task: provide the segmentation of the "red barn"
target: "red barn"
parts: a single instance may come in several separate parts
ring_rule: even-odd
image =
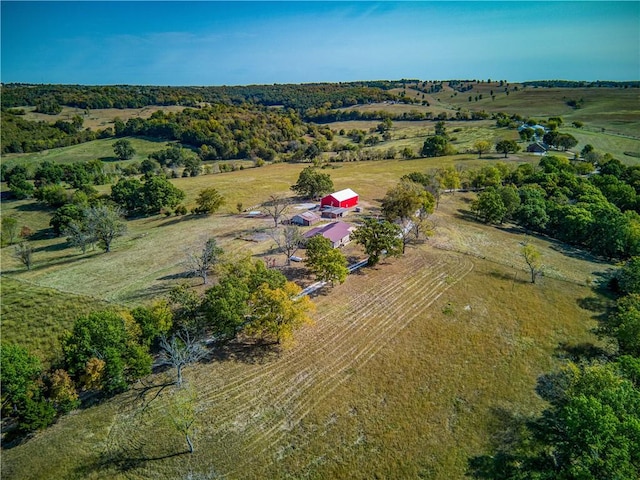
[[[321,208],[325,206],[337,207],[344,208],[350,208],[356,206],[358,203],[358,194],[350,189],[345,189],[340,191],[333,193],[322,198],[320,204]]]

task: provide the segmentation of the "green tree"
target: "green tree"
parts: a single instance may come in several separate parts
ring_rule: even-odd
[[[201,214],[211,214],[216,212],[225,203],[225,199],[215,188],[211,187],[200,191],[196,200],[197,206],[194,213]]]
[[[1,220],[2,243],[8,245],[12,245],[15,241],[18,234],[18,220],[14,217],[7,216],[3,216]]]
[[[297,182],[290,189],[300,195],[307,198],[316,199],[331,192],[334,188],[333,183],[329,175],[320,172],[314,167],[305,167],[300,173]]]
[[[98,205],[85,209],[84,216],[88,231],[93,239],[94,237],[101,248],[107,253],[111,251],[111,243],[117,238],[124,235],[127,229],[122,217],[122,213],[119,208],[106,205]]]
[[[570,363],[559,372],[541,377],[538,382],[537,393],[550,404],[542,415],[527,422],[517,434],[512,442],[491,456],[477,457],[471,460],[469,474],[477,479],[497,478],[507,480],[537,479],[542,480],[565,479],[637,479],[640,469],[640,390],[629,380],[621,376],[614,364],[578,365]]]
[[[58,184],[48,184],[36,189],[35,194],[34,193],[35,198],[53,208],[58,208],[60,207],[69,201],[69,195],[63,186]]]
[[[631,294],[640,294],[640,256],[635,256],[628,260],[618,271],[616,275],[617,284],[619,289],[624,295]]]
[[[473,148],[478,154],[480,159],[481,158],[483,153],[488,153],[491,149],[491,144],[489,141],[485,140],[479,140],[474,143]]]
[[[407,179],[401,180],[401,182],[395,187],[387,191],[382,203],[382,211],[385,219],[391,222],[399,221],[402,228],[401,233],[404,253],[406,245],[414,234],[418,238],[421,232],[426,231],[426,219],[434,211],[435,205],[435,199],[431,193],[427,191],[423,185]]]
[[[506,186],[499,188],[498,191],[502,199],[503,205],[505,206],[506,210],[502,220],[508,219],[512,219],[520,204],[520,197],[518,191],[516,187],[512,185],[506,185]]]
[[[441,156],[450,155],[454,153],[452,148],[449,144],[447,137],[440,135],[436,135],[427,138],[424,143],[421,152],[423,156],[428,157],[434,157]]]
[[[534,137],[536,133],[534,129],[532,128],[525,128],[521,130],[520,129],[519,135],[522,141],[531,141]]]
[[[0,385],[2,408],[2,412],[10,416],[23,406],[28,396],[38,389],[38,381],[42,373],[42,367],[37,357],[31,355],[25,348],[15,344],[4,343],[0,345],[0,363],[2,367],[0,370]]]
[[[273,340],[280,345],[291,338],[295,329],[311,321],[309,314],[315,306],[307,296],[300,296],[302,289],[292,282],[287,282],[283,287],[273,289],[266,284],[262,284],[252,294],[249,302],[250,308],[250,320],[244,329],[247,334]]]
[[[306,249],[306,258],[305,262],[307,266],[316,276],[317,280],[334,283],[334,282],[343,283],[348,275],[347,261],[343,253],[337,249],[334,249],[330,241],[321,235],[315,235],[307,242]]]
[[[365,252],[369,257],[368,264],[372,266],[379,263],[381,255],[390,256],[399,256],[402,252],[401,228],[387,221],[380,221],[373,219],[365,219],[364,223],[353,232],[351,236],[357,243],[363,246]]]
[[[521,187],[518,191],[520,196],[521,202],[515,213],[515,217],[518,222],[526,228],[536,230],[543,230],[549,221],[549,216],[546,210],[545,191],[538,184],[532,184]]]
[[[34,185],[28,179],[28,172],[25,166],[21,165],[16,165],[10,170],[6,171],[4,177],[8,187],[14,196],[18,199],[26,199],[33,195],[34,191]]]
[[[73,376],[80,379],[89,361],[93,358],[98,358],[105,362],[101,383],[106,393],[113,393],[125,390],[129,383],[151,372],[151,364],[152,360],[147,349],[138,343],[138,336],[133,328],[127,324],[127,317],[112,311],[99,311],[78,319],[67,337],[63,339],[62,345],[67,371]],[[130,322],[135,323],[132,317]]]
[[[141,331],[139,339],[142,344],[149,347],[158,339],[163,335],[167,334],[171,329],[173,325],[173,314],[167,301],[165,300],[160,300],[155,302],[150,306],[142,306],[134,308],[130,313],[135,321],[139,326]]]
[[[128,139],[121,139],[112,144],[113,150],[116,156],[120,160],[128,160],[132,158],[136,154],[135,150]]]
[[[502,197],[497,189],[493,187],[489,187],[478,195],[477,199],[472,202],[472,210],[476,212],[476,215],[482,219],[486,223],[502,223],[507,213],[507,209],[504,204]]]
[[[521,249],[521,253],[529,269],[531,276],[531,283],[535,283],[537,277],[541,275],[544,267],[542,263],[541,255],[538,249],[533,245],[529,243],[525,243]]]
[[[561,134],[557,139],[556,143],[558,147],[562,148],[564,152],[565,151],[574,147],[579,143],[576,138],[569,134]]]
[[[143,198],[142,191],[143,185],[141,181],[135,178],[120,178],[116,184],[111,187],[111,199],[125,210],[129,216],[141,211],[145,208]]]
[[[158,175],[146,179],[142,187],[142,202],[145,214],[152,214],[159,213],[164,207],[172,208],[176,207],[185,197],[185,192],[177,188],[164,176]]]
[[[520,149],[520,147],[515,140],[502,140],[497,142],[495,148],[498,153],[503,153],[505,158],[507,158],[508,154],[513,153],[517,153]]]
[[[217,340],[226,341],[233,339],[245,323],[248,313],[248,303],[250,296],[250,291],[246,279],[234,274],[228,274],[220,279],[220,281],[206,292],[202,310],[208,326]]]
[[[619,353],[623,355],[631,355],[640,359],[640,294],[630,294],[621,298],[617,302],[615,312],[607,318],[605,325],[600,331],[614,338],[618,342],[619,348]]]
[[[446,190],[455,190],[461,188],[461,183],[460,174],[453,166],[442,169],[439,169],[436,176],[442,188]]]

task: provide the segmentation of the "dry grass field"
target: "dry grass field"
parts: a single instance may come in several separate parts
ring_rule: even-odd
[[[493,438],[511,415],[537,414],[544,406],[534,392],[537,376],[556,367],[572,346],[599,342],[593,334],[595,309],[608,301],[592,290],[609,273],[612,265],[542,236],[528,236],[512,225],[493,227],[476,222],[468,212],[474,193],[445,194],[432,218],[435,234],[424,243],[410,246],[405,255],[349,276],[344,284],[315,294],[314,323],[300,328],[291,344],[276,348],[241,341],[211,352],[206,360],[184,370],[188,391],[195,392],[195,453],[188,454],[183,436],[173,427],[169,413],[175,388],[147,388],[165,383],[173,373],[159,370],[126,393],[61,418],[58,423],[20,445],[2,450],[2,477],[9,479],[173,479],[177,478],[274,479],[463,479],[468,457],[486,453]],[[33,269],[27,272],[12,256],[11,247],[0,250],[3,339],[18,339],[46,361],[57,348],[57,337],[79,314],[108,305],[135,306],[159,297],[183,278],[187,250],[197,248],[207,237],[215,237],[228,258],[274,256],[281,267],[285,258],[272,252],[273,242],[263,233],[273,225],[269,218],[249,218],[237,209],[258,210],[271,193],[294,194],[289,190],[306,164],[275,164],[226,173],[171,180],[187,194],[184,204],[191,209],[200,190],[215,186],[227,200],[219,213],[209,216],[158,216],[128,220],[128,234],[114,241],[112,252],[89,251],[85,254],[67,247],[64,238],[52,238],[47,230],[50,214],[28,201],[2,201],[1,210],[36,231]],[[465,170],[495,161],[538,163],[538,158],[524,154],[479,158],[471,152],[448,157],[330,164],[323,171],[330,174],[336,190],[350,187],[360,194],[364,215],[375,213],[384,194],[404,174],[449,166]],[[45,158],[66,162],[111,156],[110,139],[27,156],[8,156],[1,161],[33,163]],[[489,122],[446,122],[459,153],[479,139],[515,138],[514,131],[496,128]],[[550,89],[545,100],[533,105],[527,96],[508,95],[515,114],[543,116],[564,115],[566,124],[581,111],[565,111],[560,97]],[[377,148],[420,148],[433,122],[393,122],[392,139]],[[567,129],[583,142],[611,152],[639,151],[640,140],[609,135],[606,131]],[[523,241],[534,243],[543,255],[544,277],[532,285],[519,250]],[[137,139],[138,161],[165,144]],[[448,90],[437,95],[446,108],[456,108],[461,99]],[[375,127],[376,121],[331,124],[333,130]],[[620,101],[606,98],[599,112],[616,109]],[[511,111],[496,101],[482,99],[487,109]],[[348,246],[349,255],[362,255],[358,246]],[[594,99],[585,91],[585,111]],[[188,279],[201,292],[200,279]],[[637,163],[639,159],[626,156],[625,163]],[[99,187],[100,193],[110,193],[109,185]],[[345,218],[357,223],[358,213]]]
[[[457,216],[467,200],[459,195],[446,197],[435,217],[438,234],[424,245],[409,248],[407,255],[349,277],[346,283],[316,297],[317,310],[313,324],[302,328],[293,344],[281,350],[258,349],[241,344],[213,353],[209,360],[186,370],[187,382],[197,394],[198,425],[194,455],[184,454],[184,440],[172,429],[166,413],[170,395],[166,390],[144,410],[137,396],[142,386],[96,407],[74,413],[24,445],[3,452],[3,473],[9,478],[58,478],[181,478],[190,473],[208,478],[432,478],[436,479],[463,478],[468,456],[484,452],[492,433],[509,412],[524,414],[538,412],[542,405],[532,392],[537,375],[553,367],[560,343],[577,344],[596,340],[589,331],[596,324],[579,305],[593,294],[585,282],[610,266],[560,252],[557,245],[542,238],[534,240],[555,272],[535,285],[530,284],[517,254],[522,235],[482,225]],[[147,383],[160,384],[167,373],[148,378]]]
[[[182,111],[185,107],[172,105],[174,106],[149,106],[141,108],[115,109],[92,109],[87,112],[81,108],[77,108],[64,106],[61,113],[57,115],[49,115],[35,112],[35,107],[22,107],[25,111],[25,118],[29,120],[51,122],[60,119],[69,121],[76,115],[83,117],[83,127],[93,130],[102,130],[109,127],[113,128],[114,119],[118,118],[125,122],[132,118],[140,118],[144,119],[148,118],[155,112],[159,110],[169,113]]]

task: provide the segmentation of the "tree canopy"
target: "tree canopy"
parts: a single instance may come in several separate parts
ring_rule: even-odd
[[[333,183],[329,175],[321,172],[316,167],[305,167],[300,173],[297,182],[290,189],[303,196],[314,200],[333,191]]]
[[[398,256],[402,254],[403,246],[401,236],[401,229],[396,225],[387,221],[380,221],[373,219],[365,219],[364,223],[353,232],[351,236],[357,243],[363,246],[365,252],[369,257],[368,264],[372,266],[378,264],[382,255],[389,256]]]

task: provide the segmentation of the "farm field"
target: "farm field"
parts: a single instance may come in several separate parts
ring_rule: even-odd
[[[104,162],[107,171],[111,170],[116,163],[123,165],[133,162],[139,162],[147,158],[150,153],[166,148],[166,141],[154,139],[128,138],[136,152],[130,160],[118,160],[115,156],[112,146],[116,139],[107,138],[71,146],[31,153],[5,155],[2,159],[2,164],[6,164],[8,168],[18,165],[30,165],[34,166],[45,160],[63,164],[94,160],[99,159]]]
[[[197,415],[194,454],[185,453],[185,441],[172,424],[170,390],[157,388],[171,379],[171,372],[160,369],[125,393],[70,414],[24,443],[2,450],[2,475],[7,478],[167,479],[182,478],[274,479],[464,478],[469,457],[486,453],[509,415],[537,415],[545,405],[533,392],[539,374],[553,370],[581,344],[602,345],[593,332],[609,300],[594,290],[609,277],[615,265],[544,236],[529,235],[513,224],[490,226],[475,221],[470,211],[476,193],[444,193],[431,219],[435,231],[426,242],[409,246],[405,255],[348,276],[346,283],[314,293],[313,323],[295,332],[293,342],[278,348],[241,339],[210,353],[205,360],[184,370],[188,392],[194,396]],[[267,232],[273,225],[272,218],[247,216],[274,193],[294,197],[290,187],[308,164],[276,163],[253,169],[253,161],[229,160],[243,166],[243,170],[170,180],[187,194],[183,203],[190,211],[202,189],[215,187],[227,200],[218,213],[212,215],[156,216],[128,219],[126,236],[115,240],[110,254],[92,249],[83,254],[52,235],[49,222],[52,212],[30,200],[2,200],[1,211],[33,229],[34,267],[27,272],[9,247],[0,249],[2,339],[24,345],[48,365],[60,354],[59,338],[75,318],[99,308],[131,308],[164,297],[175,284],[186,280],[197,293],[206,290],[200,279],[185,276],[187,253],[199,249],[208,238],[215,238],[226,259],[254,258],[271,260],[302,285],[312,282],[301,263],[288,268]],[[624,152],[640,152],[640,138],[633,137],[638,114],[628,90],[605,92],[601,105],[596,103],[598,89],[528,89],[471,103],[476,107],[543,118],[562,114],[565,131],[580,140],[576,152],[588,143],[628,164],[640,164],[640,159]],[[539,157],[520,152],[506,157],[490,152],[481,159],[471,150],[476,140],[518,139],[516,130],[496,128],[493,120],[445,123],[458,154],[444,157],[323,164],[322,172],[331,175],[335,190],[352,188],[359,194],[362,212],[349,214],[344,220],[354,223],[378,214],[382,197],[404,174],[453,167],[462,172],[497,162],[538,164]],[[113,138],[43,152],[4,156],[1,163],[33,165],[45,159],[63,163],[100,159],[113,168]],[[436,123],[396,121],[391,130],[391,140],[370,148],[384,150],[411,147],[418,153]],[[446,91],[425,96],[433,107],[373,103],[360,109],[387,109],[396,113],[412,109],[454,112],[468,95]],[[533,244],[542,254],[545,275],[533,286],[520,249],[524,241]],[[139,162],[152,152],[166,148],[166,142],[130,137],[137,154],[129,162]],[[379,120],[328,123],[331,130],[375,129]],[[97,127],[108,125],[112,110],[90,112]],[[585,98],[584,109],[571,110],[560,94]],[[344,251],[353,260],[365,256],[353,242]],[[117,117],[150,115],[155,107],[145,107]],[[585,129],[571,128],[571,121],[585,118]],[[101,194],[110,194],[110,184],[96,187]],[[335,137],[337,143],[351,142],[347,137]]]
[[[291,195],[289,188],[306,165],[290,164],[279,164],[266,167],[249,169],[221,174],[175,179],[173,183],[187,193],[185,203],[189,208],[194,206],[198,192],[205,188],[214,187],[227,199],[221,214],[211,216],[155,217],[135,219],[128,222],[128,234],[121,239],[116,240],[118,247],[107,255],[96,250],[81,254],[79,250],[67,247],[65,238],[45,238],[38,241],[34,258],[34,268],[26,272],[12,255],[11,248],[5,248],[0,252],[4,273],[47,287],[75,294],[95,296],[109,302],[130,305],[146,301],[166,291],[185,270],[184,263],[187,251],[202,243],[207,236],[214,236],[229,256],[236,256],[265,253],[273,247],[273,241],[264,237],[258,242],[250,241],[251,234],[271,228],[273,220],[249,218],[237,213],[236,203],[242,203],[245,209],[259,208],[260,203],[274,192]],[[394,185],[402,175],[415,171],[422,171],[447,165],[455,165],[461,168],[472,168],[483,164],[475,155],[458,155],[446,158],[343,163],[326,170],[332,177],[336,189],[354,187],[361,197],[365,215],[371,207],[376,207],[387,189]],[[41,211],[29,208],[30,201],[10,201],[3,204],[3,214],[14,216],[34,230],[48,228],[49,216]],[[100,191],[109,192],[109,186],[102,186]],[[355,215],[346,219],[353,222],[357,219]],[[285,259],[279,255],[278,262],[283,263]],[[521,157],[513,156],[508,160],[513,161]]]
[[[442,242],[449,237],[459,247],[477,248],[477,236],[484,233],[486,242],[503,245],[502,250],[513,250],[522,236],[477,224],[475,234],[461,238],[444,232],[424,246],[411,248],[406,256],[350,277],[346,283],[316,298],[315,324],[302,328],[293,345],[281,351],[258,351],[234,346],[186,372],[188,382],[198,394],[199,424],[194,455],[171,456],[184,450],[179,437],[168,428],[163,395],[142,413],[135,390],[96,407],[69,416],[24,445],[3,452],[3,473],[12,478],[36,478],[44,470],[56,477],[109,478],[174,478],[187,472],[204,475],[220,474],[230,478],[370,478],[375,474],[399,477],[462,478],[468,457],[486,448],[486,431],[497,427],[499,411],[537,412],[542,405],[530,394],[538,375],[552,367],[559,344],[592,341],[590,313],[580,308],[580,300],[594,295],[584,282],[572,278],[604,271],[609,266],[565,256],[557,266],[559,279],[548,277],[539,286],[526,283],[521,266],[512,267],[495,250],[484,259],[455,252]],[[445,218],[465,205],[463,198],[452,197],[437,214]],[[538,240],[545,256],[557,254],[543,238]],[[463,230],[467,221],[450,219]],[[146,381],[160,384],[161,375]]]
[[[87,112],[82,109],[73,107],[63,106],[60,114],[56,115],[51,115],[35,112],[35,107],[22,107],[25,111],[25,118],[29,120],[42,121],[48,122],[53,120],[62,119],[68,121],[72,119],[74,115],[80,115],[83,119],[83,127],[93,130],[101,130],[109,127],[113,128],[114,119],[118,118],[124,122],[132,118],[140,118],[144,119],[148,118],[155,112],[160,110],[166,113],[182,111],[185,107],[175,105],[171,106],[149,106],[141,108],[109,109],[92,109]]]

